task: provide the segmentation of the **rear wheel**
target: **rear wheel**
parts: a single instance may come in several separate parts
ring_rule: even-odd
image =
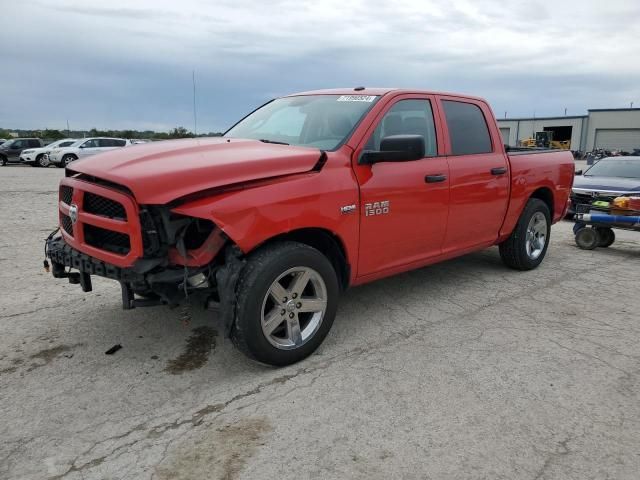
[[[533,198],[528,201],[514,230],[506,241],[499,245],[500,256],[505,264],[511,268],[519,270],[530,270],[537,267],[545,257],[550,237],[551,218],[548,206],[541,199]]]
[[[607,248],[612,245],[615,241],[615,234],[613,229],[606,227],[601,227],[597,229],[600,240],[598,246],[602,248]]]
[[[336,313],[339,290],[337,275],[330,261],[319,251],[304,244],[286,241],[265,247],[250,256],[239,280],[236,317],[232,333],[232,338],[237,347],[250,358],[270,365],[281,366],[292,364],[310,355],[323,341],[331,327]]]
[[[77,158],[75,155],[69,154],[67,154],[62,157],[61,167],[65,167],[69,165],[72,162],[78,159]]]
[[[593,228],[581,228],[575,235],[575,241],[578,247],[585,250],[592,250],[598,247],[601,241],[600,236],[597,230]]]
[[[0,156],[0,163],[3,167],[4,166],[7,164],[7,160],[6,157],[2,156]]]

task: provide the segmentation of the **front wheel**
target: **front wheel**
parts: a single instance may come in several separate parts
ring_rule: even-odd
[[[286,241],[264,247],[250,255],[239,280],[236,316],[231,335],[236,346],[249,357],[260,362],[276,366],[288,365],[302,360],[318,348],[331,328],[336,313],[339,291],[337,275],[330,261],[316,249],[301,243]]]
[[[2,166],[6,166],[7,162],[7,161],[6,157],[2,156],[0,156],[0,163]]]
[[[550,238],[551,216],[548,206],[541,199],[531,198],[527,203],[514,230],[506,241],[499,245],[500,256],[505,264],[511,268],[519,270],[530,270],[536,268],[545,257]]]
[[[45,154],[41,154],[36,158],[36,162],[35,165],[39,167],[43,167],[44,168],[49,166],[49,163],[48,158],[46,158]]]
[[[593,250],[599,246],[601,242],[601,239],[598,230],[594,228],[582,228],[575,233],[575,239],[576,245],[580,248],[584,250]]]

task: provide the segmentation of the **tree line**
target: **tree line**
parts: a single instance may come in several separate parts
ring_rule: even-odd
[[[49,129],[40,130],[0,129],[0,138],[9,139],[14,132],[20,137],[35,137],[54,141],[65,138],[106,137],[113,137],[131,139],[143,139],[158,140],[199,137],[208,136],[222,136],[222,132],[211,132],[204,134],[195,135],[190,131],[180,125],[168,132],[157,132],[150,130],[141,131],[135,130],[99,130],[95,128],[88,130],[73,130],[69,131],[65,130]]]

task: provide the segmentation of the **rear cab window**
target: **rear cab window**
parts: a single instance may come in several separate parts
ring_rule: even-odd
[[[468,155],[488,153],[494,152],[491,137],[485,116],[479,106],[475,104],[460,101],[442,100],[442,104],[449,133],[451,148],[451,155]]]

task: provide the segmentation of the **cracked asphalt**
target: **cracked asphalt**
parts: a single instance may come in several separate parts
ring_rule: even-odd
[[[0,168],[0,283],[0,479],[345,479],[637,479],[640,468],[640,322],[640,235],[621,231],[613,247],[589,252],[575,248],[569,222],[554,226],[549,254],[540,269],[522,274],[502,267],[496,248],[350,290],[343,297],[333,329],[317,353],[302,363],[279,370],[251,363],[217,333],[222,331],[214,313],[194,310],[190,325],[181,322],[181,311],[157,307],[123,312],[117,283],[95,278],[93,293],[84,294],[76,287],[43,272],[43,240],[56,223],[57,184],[63,171],[15,166]],[[123,347],[110,356],[104,352],[118,343]]]

